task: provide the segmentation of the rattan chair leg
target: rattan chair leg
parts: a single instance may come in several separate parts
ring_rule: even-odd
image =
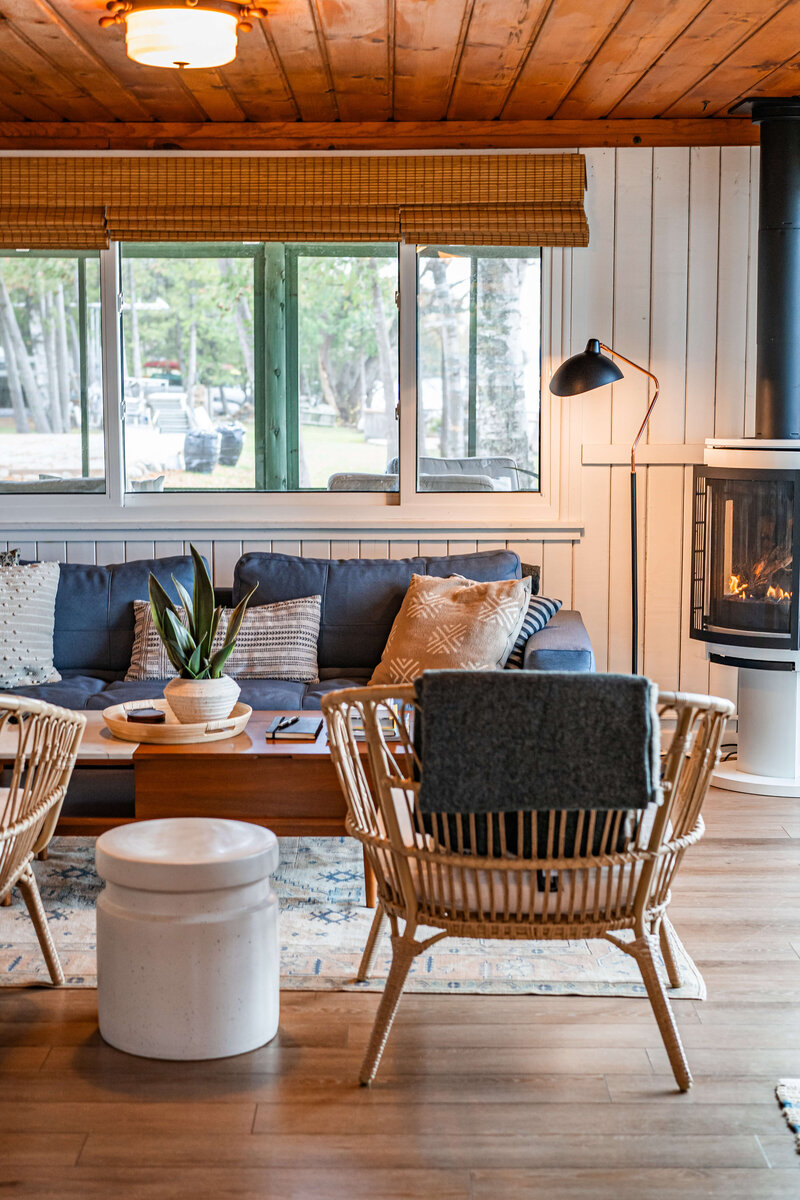
[[[663,914],[659,929],[659,940],[661,952],[671,988],[677,988],[681,986],[683,981],[675,955],[673,938],[674,930],[667,916]]]
[[[18,878],[17,882],[35,929],[53,984],[61,986],[64,982],[64,975],[56,948],[51,935],[34,874],[29,863]]]
[[[373,920],[365,947],[359,966],[357,976],[357,982],[363,982],[368,978],[379,936],[383,925],[386,919],[386,915],[379,901]]]
[[[420,951],[421,947],[411,937],[392,937],[393,959],[358,1079],[363,1087],[371,1084],[375,1077],[397,1010],[405,981],[414,958]]]
[[[657,971],[654,954],[654,938],[644,935],[634,941],[626,944],[626,948],[637,960],[645,987],[655,1016],[677,1085],[681,1091],[686,1091],[692,1086],[692,1077],[668,997]]]
[[[0,905],[6,907],[11,906],[12,903],[11,888],[5,894],[0,901]]]

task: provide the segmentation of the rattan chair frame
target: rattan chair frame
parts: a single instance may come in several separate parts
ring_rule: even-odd
[[[19,887],[35,929],[53,985],[64,984],[64,974],[51,936],[31,863],[35,854],[45,849],[52,836],[72,772],[86,721],[85,714],[24,697],[4,696],[0,698],[0,735],[15,746],[8,787],[0,788],[0,902],[4,899],[15,885]]]
[[[375,1078],[412,960],[444,937],[549,940],[604,937],[636,960],[680,1090],[691,1087],[691,1073],[655,957],[660,946],[670,986],[680,986],[681,980],[672,946],[674,933],[666,915],[671,886],[686,849],[703,835],[702,808],[732,705],[728,700],[701,695],[660,692],[658,702],[664,735],[670,718],[675,722],[663,763],[661,803],[643,811],[623,808],[607,815],[591,809],[577,810],[569,834],[564,812],[514,813],[511,821],[485,822],[486,854],[473,854],[480,818],[466,814],[433,821],[421,814],[416,803],[422,767],[413,743],[414,688],[406,685],[342,689],[321,699],[332,757],[348,806],[347,829],[362,845],[377,879],[378,906],[359,969],[358,980],[367,979],[384,920],[391,926],[392,963],[360,1073],[362,1085]],[[507,844],[509,827],[517,833],[514,850]],[[423,927],[437,932],[420,938],[415,935]]]

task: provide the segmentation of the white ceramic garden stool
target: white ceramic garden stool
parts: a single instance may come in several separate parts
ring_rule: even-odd
[[[100,1033],[108,1043],[128,1053],[160,1059],[193,1060],[220,1058],[248,1052],[268,1042],[277,1032],[279,1013],[279,957],[278,902],[269,879],[278,864],[278,842],[273,832],[249,823],[213,818],[171,818],[127,824],[105,833],[97,840],[96,869],[106,885],[97,904],[98,1009]]]

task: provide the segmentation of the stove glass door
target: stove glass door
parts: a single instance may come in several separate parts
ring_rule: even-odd
[[[758,636],[790,636],[793,593],[793,521],[795,494],[795,480],[765,477],[707,478],[710,558],[706,571],[708,628],[720,631],[731,630]]]

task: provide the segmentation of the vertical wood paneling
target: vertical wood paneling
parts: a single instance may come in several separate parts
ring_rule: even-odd
[[[242,550],[243,554],[249,553],[264,552],[268,553],[272,551],[272,540],[244,540],[242,543]]]
[[[328,559],[331,557],[330,548],[330,540],[325,540],[304,539],[301,543],[301,552],[304,557]]]
[[[745,420],[744,402],[746,382],[748,258],[750,227],[750,151],[748,147],[724,147],[721,152],[718,285],[717,298],[717,360],[715,422],[714,435],[741,438],[744,434]]]
[[[242,550],[242,542],[237,540],[229,541],[216,540],[213,546],[213,580],[216,586],[225,587],[231,584],[236,563],[241,556]]]
[[[614,313],[614,346],[627,357],[646,366],[650,358],[651,245],[653,152],[624,149],[617,151],[616,210],[613,299]],[[609,549],[610,588],[608,662],[609,671],[629,671],[631,658],[631,627],[630,600],[632,581],[630,550],[630,480],[628,467],[613,467],[611,473],[611,511]],[[612,441],[628,446],[632,442],[647,407],[649,387],[646,377],[622,365],[626,376],[613,387],[612,410]],[[639,562],[640,598],[643,594],[646,538],[641,522],[639,528]],[[639,514],[645,512],[646,472],[641,472]],[[640,644],[643,639],[643,625],[640,621]]]
[[[331,541],[330,546],[330,555],[331,559],[344,559],[359,558],[359,543],[357,539],[349,540],[340,540],[336,539]]]
[[[36,552],[33,557],[37,558],[41,561],[65,562],[66,558],[66,543],[63,541],[38,541],[36,544]]]
[[[664,688],[673,690],[678,687],[680,666],[683,526],[684,467],[668,466],[658,469],[649,469],[647,473],[647,543],[644,615],[644,655],[642,660],[644,673]]]
[[[697,444],[713,434],[716,360],[716,325],[719,221],[720,152],[717,147],[691,149],[690,182],[686,349],[686,395],[685,436],[688,443]]]
[[[180,556],[184,554],[184,544],[182,540],[178,539],[173,539],[169,540],[155,540],[155,557],[161,557]]]
[[[477,541],[473,539],[466,540],[456,539],[448,539],[448,554],[453,555],[473,553],[477,551],[478,545]]]
[[[681,443],[685,437],[686,347],[688,272],[690,157],[688,149],[668,148],[654,156],[652,223],[652,256],[650,368],[658,377],[662,391],[647,434],[650,442]],[[643,597],[640,609],[642,632],[642,663],[644,671],[664,688],[677,688],[679,679],[681,632],[680,626],[683,526],[683,467],[647,468],[644,481],[644,571],[640,575]]]
[[[424,557],[427,556],[432,557],[447,555],[447,541],[423,541],[419,541],[419,554]]]
[[[398,541],[394,540],[389,543],[389,558],[398,560],[417,557],[419,552],[419,544],[418,540],[408,540]]]
[[[37,544],[33,541],[30,542],[15,540],[14,546],[19,548],[21,560],[32,561],[37,559]]]
[[[388,557],[389,549],[389,542],[386,540],[374,541],[376,540],[361,540],[359,548],[359,556],[366,559],[371,558],[384,558]]]
[[[279,553],[298,556],[301,554],[301,548],[299,540],[273,540],[272,547],[274,553]]]
[[[93,565],[96,561],[96,543],[93,541],[68,541],[66,544],[66,561],[70,563],[90,564]]]
[[[155,544],[154,540],[126,540],[125,545],[125,561],[128,562],[140,560],[152,559],[155,554]]]
[[[616,153],[612,150],[589,150],[587,154],[588,188],[586,198],[591,234],[589,247],[573,251],[572,312],[572,353],[579,351],[589,337],[597,337],[608,344],[613,344],[613,275],[614,269]],[[573,562],[574,576],[573,597],[575,605],[582,613],[594,648],[599,670],[606,670],[608,657],[610,504],[610,467],[584,467],[581,472],[582,504],[585,536],[576,546]],[[583,442],[603,444],[611,441],[611,389],[603,388],[584,397],[582,404]]]
[[[677,443],[684,441],[685,424],[686,342],[689,208],[688,204],[690,155],[689,149],[669,147],[660,150],[654,159],[653,179],[650,368],[659,378],[661,389],[659,401],[649,424],[648,442]]]
[[[122,541],[96,541],[96,565],[108,565],[116,563],[121,563],[125,561],[125,543]]]
[[[523,542],[510,541],[506,542],[506,549],[517,554],[524,565],[534,566],[538,566],[540,571],[540,580],[543,558],[543,544],[541,540],[528,540]]]
[[[543,544],[543,552],[540,591],[542,595],[561,600],[563,607],[570,609],[573,605],[573,542],[554,542]]]

